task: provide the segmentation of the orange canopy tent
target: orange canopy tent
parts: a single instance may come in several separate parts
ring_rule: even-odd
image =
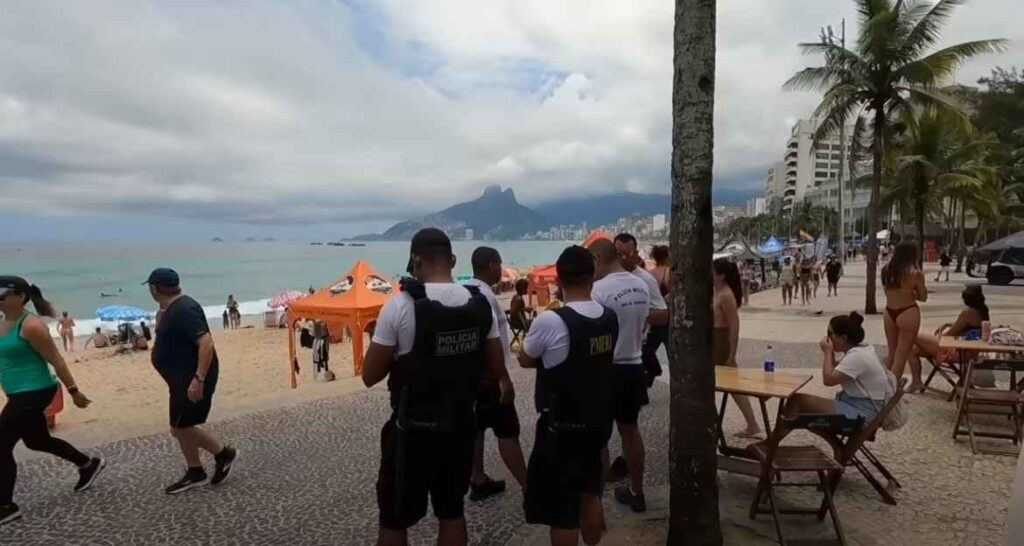
[[[363,333],[369,325],[377,320],[380,310],[394,292],[386,293],[372,289],[371,285],[391,285],[366,261],[358,261],[349,272],[334,284],[315,293],[292,303],[287,310],[289,341],[289,371],[292,389],[297,386],[297,364],[295,340],[295,324],[301,320],[317,320],[326,323],[330,332],[341,332],[347,327],[352,334],[354,372],[357,375],[361,374],[363,362]]]
[[[557,273],[555,265],[539,266],[535,267],[527,276],[529,283],[528,293],[530,304],[533,305],[533,298],[536,297],[538,306],[543,307],[549,303],[550,295],[550,286],[555,285],[557,281]],[[581,246],[588,248],[595,242],[600,239],[613,240],[613,236],[600,228],[591,233],[583,242]]]

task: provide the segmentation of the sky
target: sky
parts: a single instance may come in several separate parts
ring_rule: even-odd
[[[220,0],[108,1],[6,0],[0,22],[0,240],[79,240],[113,236],[151,240],[199,240],[273,236],[280,239],[321,239],[382,230],[392,223],[475,197],[490,183],[513,188],[522,203],[533,204],[562,197],[622,191],[669,193],[673,3],[667,0],[293,0]],[[794,72],[821,60],[800,55],[796,43],[817,40],[819,28],[846,18],[850,35],[856,26],[852,0],[719,0],[715,140],[715,186],[760,189],[767,166],[779,159],[792,123],[811,113],[819,97],[812,93],[786,93],[780,87]],[[943,36],[943,43],[998,37],[1014,40],[1006,53],[984,57],[961,68],[956,80],[970,85],[996,65],[1024,67],[1024,33],[1018,0],[974,0],[958,10]]]

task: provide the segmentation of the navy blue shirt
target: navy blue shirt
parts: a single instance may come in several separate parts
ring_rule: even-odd
[[[171,388],[187,388],[198,369],[199,351],[198,340],[210,331],[203,308],[193,299],[187,296],[182,296],[175,300],[162,313],[155,330],[156,337],[152,351],[152,362],[158,372]],[[216,383],[218,372],[218,359],[215,352],[205,379],[205,385],[208,389]]]

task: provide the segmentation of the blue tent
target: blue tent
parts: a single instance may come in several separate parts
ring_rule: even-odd
[[[757,250],[763,254],[774,254],[781,253],[784,248],[781,242],[773,236],[763,243]]]
[[[152,318],[154,314],[133,306],[119,305],[113,305],[96,309],[96,317],[103,321],[129,322],[139,320]]]

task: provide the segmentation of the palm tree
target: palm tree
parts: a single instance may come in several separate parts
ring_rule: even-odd
[[[819,123],[817,139],[836,133],[838,128],[865,113],[871,119],[873,161],[871,195],[867,213],[868,245],[865,312],[877,313],[875,298],[876,284],[878,205],[881,188],[886,127],[891,119],[915,105],[929,105],[954,109],[956,105],[937,88],[963,61],[980,54],[999,51],[1005,47],[1005,40],[983,40],[962,43],[927,53],[939,40],[941,30],[955,8],[968,0],[940,0],[934,4],[916,1],[890,0],[854,0],[859,14],[860,30],[855,46],[849,49],[828,41],[799,44],[805,53],[824,55],[825,66],[807,68],[797,73],[784,86],[792,90],[820,90],[825,94],[815,113]]]
[[[925,223],[929,216],[942,213],[945,198],[980,192],[986,178],[994,175],[994,170],[984,163],[985,150],[989,143],[986,139],[976,138],[968,119],[947,109],[926,108],[920,111],[906,112],[900,117],[898,125],[900,132],[891,145],[895,155],[895,170],[891,181],[894,185],[890,196],[900,203],[909,205],[909,215],[901,216],[914,218],[919,257],[923,259]]]
[[[713,234],[711,198],[714,136],[713,131],[715,69],[716,0],[676,0],[674,29],[672,158],[671,169],[672,191],[671,249],[673,268],[670,377],[670,514],[668,544],[722,545],[718,506],[716,438],[715,373],[712,356],[712,256]]]

